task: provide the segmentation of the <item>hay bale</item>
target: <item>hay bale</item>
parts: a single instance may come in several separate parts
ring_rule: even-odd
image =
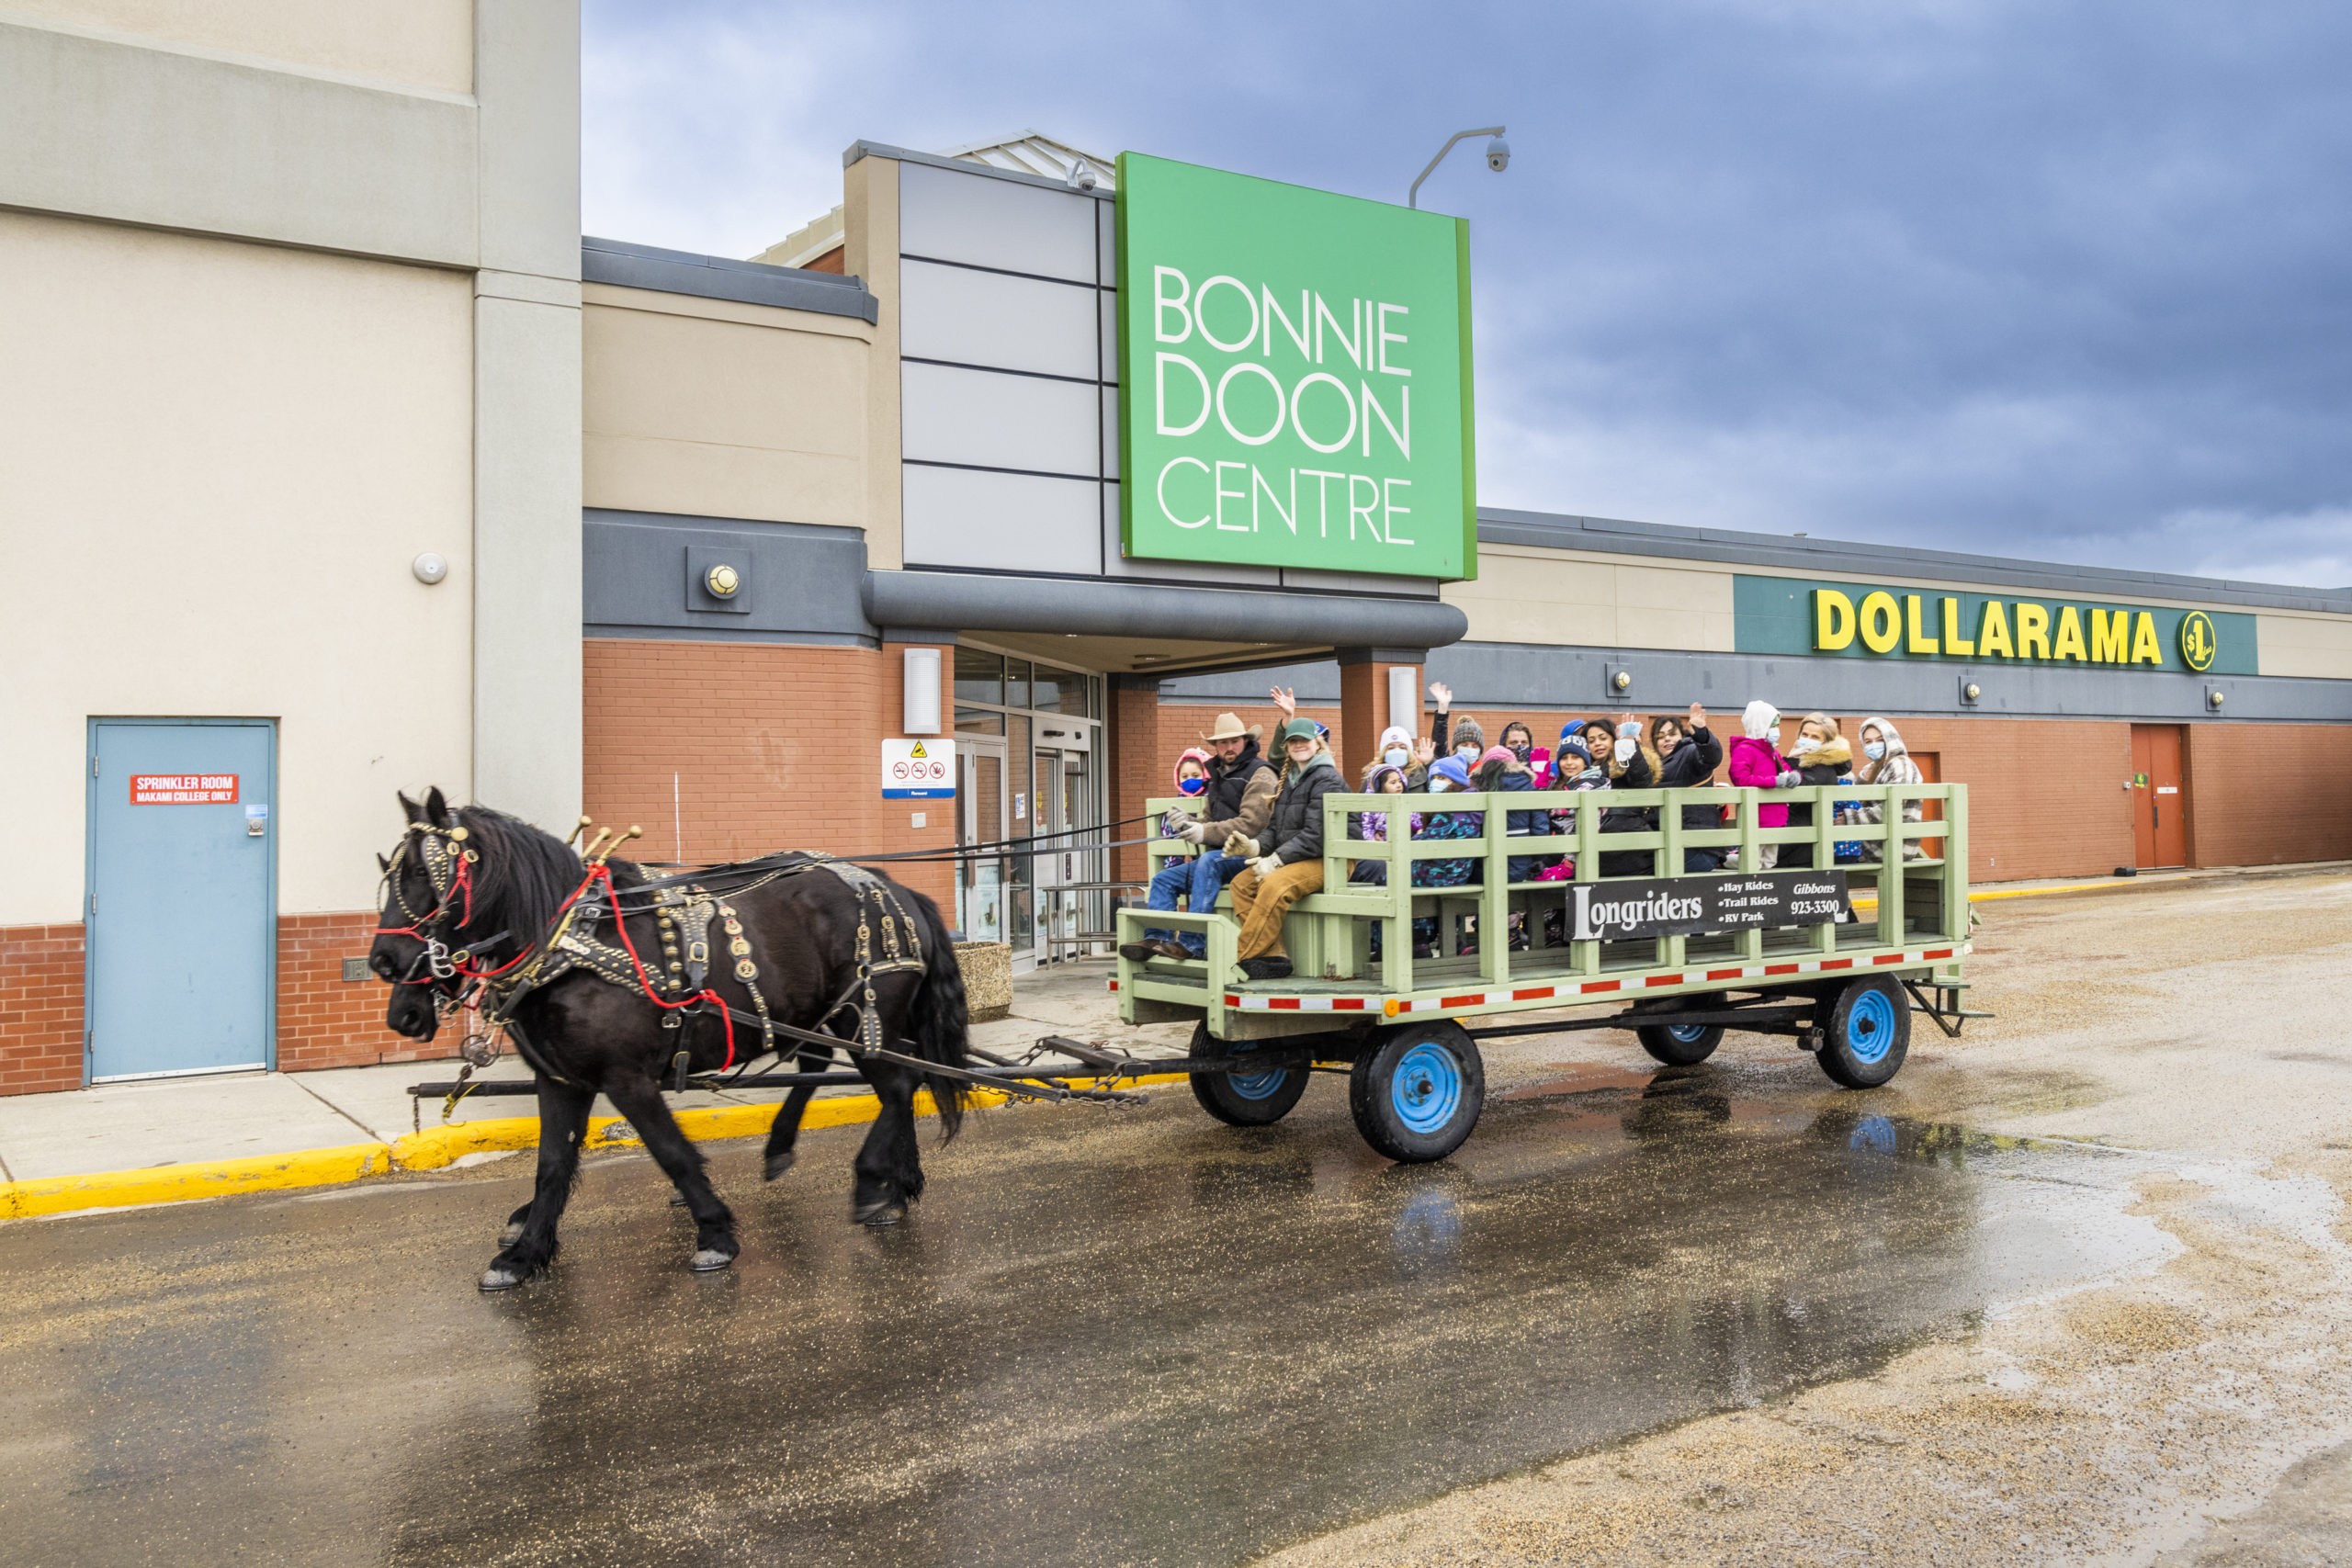
[[[966,987],[969,1020],[974,1023],[990,1021],[1008,1017],[1012,1009],[1011,950],[1009,943],[974,941],[956,942],[956,953]]]

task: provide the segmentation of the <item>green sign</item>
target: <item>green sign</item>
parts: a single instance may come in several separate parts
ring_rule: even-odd
[[[1466,222],[1461,220],[1127,152],[1117,162],[1123,553],[1135,557],[1460,579],[1475,575],[1475,499]]]
[[[1740,652],[1940,660],[1975,664],[2006,662],[2236,674],[2259,673],[2254,615],[1965,592],[1946,592],[1740,574],[1735,578],[1735,647]]]

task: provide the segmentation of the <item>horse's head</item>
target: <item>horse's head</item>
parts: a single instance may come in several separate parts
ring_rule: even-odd
[[[396,1033],[428,1042],[437,1032],[442,1003],[456,997],[463,980],[453,959],[457,929],[470,917],[478,851],[468,842],[469,835],[437,787],[429,790],[423,804],[400,795],[408,825],[390,855],[379,855],[384,892],[368,964],[375,974],[392,987],[386,1022]]]

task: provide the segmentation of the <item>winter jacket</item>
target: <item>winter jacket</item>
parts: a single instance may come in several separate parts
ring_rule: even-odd
[[[1772,790],[1777,787],[1780,774],[1789,769],[1771,741],[1765,739],[1743,736],[1732,739],[1728,751],[1728,776],[1733,786]],[[1758,807],[1758,826],[1769,828],[1783,827],[1788,823],[1789,808],[1785,803],[1763,803]]]
[[[1914,785],[1926,782],[1896,728],[1885,717],[1871,716],[1862,721],[1861,730],[1877,728],[1884,741],[1885,754],[1874,762],[1865,759],[1856,770],[1855,783],[1882,785]],[[1876,824],[1883,821],[1883,802],[1876,798],[1851,802],[1838,812],[1837,818],[1840,823]],[[1907,823],[1925,820],[1925,802],[1914,799],[1904,803],[1903,820]],[[1883,846],[1874,840],[1860,844],[1860,858],[1869,863],[1881,860]],[[1925,849],[1917,840],[1908,840],[1904,848],[1906,859],[1925,859]]]
[[[1204,840],[1213,847],[1235,832],[1246,838],[1258,838],[1265,831],[1281,780],[1261,753],[1256,736],[1248,739],[1240,754],[1230,764],[1218,760],[1209,764],[1211,777],[1204,817]]]
[[[1814,750],[1794,759],[1803,786],[1833,785],[1851,768],[1852,757],[1849,744],[1842,736],[1837,736]],[[1814,865],[1813,847],[1806,843],[1783,844],[1778,863],[1781,869],[1811,869]],[[1814,807],[1809,803],[1790,806],[1790,827],[1809,827],[1815,825]]]
[[[1610,784],[1606,773],[1599,766],[1586,766],[1581,771],[1557,781],[1552,787],[1556,790],[1578,792],[1609,790]],[[1549,812],[1554,834],[1573,836],[1577,829],[1577,807],[1553,807]]]
[[[1415,840],[1453,840],[1480,838],[1484,832],[1484,813],[1479,810],[1415,814],[1410,829]],[[1416,887],[1449,887],[1467,885],[1474,880],[1477,861],[1465,859],[1415,861],[1411,881]]]
[[[1506,833],[1512,837],[1549,837],[1553,834],[1549,811],[1540,809],[1510,810],[1506,813]],[[1533,881],[1553,857],[1542,855],[1513,855],[1509,857],[1507,877],[1512,884]],[[1534,792],[1535,784],[1532,770],[1526,764],[1514,764],[1505,770],[1497,784],[1497,793]]]
[[[1323,797],[1333,793],[1346,793],[1346,785],[1329,751],[1318,751],[1306,763],[1287,770],[1272,807],[1267,831],[1261,842],[1264,853],[1274,855],[1285,864],[1320,859],[1323,854]]]
[[[1706,785],[1724,760],[1724,750],[1709,729],[1703,727],[1690,731],[1679,744],[1661,760],[1659,782],[1664,788],[1691,788]],[[1686,829],[1713,829],[1722,827],[1720,797],[1713,804],[1681,807],[1681,826]]]

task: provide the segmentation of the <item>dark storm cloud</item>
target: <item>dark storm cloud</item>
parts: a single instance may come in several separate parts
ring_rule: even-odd
[[[914,7],[592,4],[588,7],[586,203],[591,231],[741,254],[761,248],[839,200],[839,149],[857,137],[935,148],[1030,127],[1104,153],[1130,147],[1394,200],[1449,130],[1506,119],[1518,157],[1498,178],[1465,146],[1424,191],[1424,204],[1472,218],[1476,274],[1482,496],[1498,504],[1922,544],[2334,585],[2352,581],[2352,221],[2344,195],[2352,160],[2352,9],[2338,5],[1657,3],[1617,6]]]

